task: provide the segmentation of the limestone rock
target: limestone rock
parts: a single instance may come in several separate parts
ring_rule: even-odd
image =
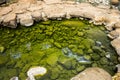
[[[117,52],[117,53],[120,57],[120,37],[117,38],[112,41],[111,40],[111,45],[114,47]]]
[[[42,15],[41,11],[37,10],[39,11],[36,11],[32,12],[32,16],[35,21],[39,21],[42,20]]]
[[[43,0],[46,4],[50,4],[61,3],[61,0]]]
[[[119,37],[119,33],[116,31],[111,31],[108,35],[109,38],[114,39],[118,37]]]
[[[25,13],[18,15],[17,21],[18,19],[17,23],[18,21],[21,25],[26,26],[32,26],[34,22],[32,18],[31,13]]]
[[[100,68],[94,67],[96,68],[88,68],[74,77],[70,80],[112,80],[112,78],[109,73],[108,73],[104,70]]]
[[[47,17],[48,18],[52,18],[52,19],[56,18],[60,18],[61,16],[61,18],[65,17],[65,13],[66,14],[64,10],[64,5],[55,4],[57,5],[52,5],[46,6],[42,9],[45,9],[43,10],[45,13]]]
[[[9,80],[19,80],[18,77],[13,77]]]
[[[21,4],[27,3],[34,4],[38,1],[36,0],[19,0],[19,3],[23,3]]]
[[[34,67],[29,69],[27,72],[28,79],[26,80],[35,80],[34,76],[40,75],[44,75],[47,71],[46,68],[42,67],[41,67],[37,66],[39,67]]]
[[[5,26],[11,27],[12,28],[16,28],[17,27],[16,18],[16,14],[15,13],[11,13],[7,15],[5,15],[2,25],[3,24]]]
[[[4,7],[0,9],[0,17],[7,14],[12,11],[12,8],[8,6],[9,7]]]

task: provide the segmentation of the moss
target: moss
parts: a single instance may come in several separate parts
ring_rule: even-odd
[[[95,53],[92,53],[91,55],[92,59],[96,61],[99,60],[100,60],[101,57],[99,57],[101,56]]]
[[[3,46],[0,46],[0,53],[3,53],[5,49]]]
[[[7,64],[7,62],[9,58],[8,56],[4,56],[0,55],[0,66],[3,66],[6,62]]]
[[[100,63],[104,65],[106,64],[107,66],[108,62],[107,58],[103,57],[100,59]]]
[[[58,68],[54,68],[54,70],[52,70],[51,77],[50,78],[55,80],[56,79],[58,78],[60,74],[59,75],[60,72]]]
[[[78,32],[77,35],[79,36],[83,36],[85,34],[82,32]]]
[[[84,25],[85,24],[79,21],[65,21],[61,23],[62,25],[70,27],[83,27]]]
[[[57,53],[55,53],[50,55],[49,55],[47,59],[46,60],[48,64],[52,66],[53,65],[55,65],[58,60],[59,55],[58,57]]]
[[[84,58],[87,60],[91,60],[91,56],[89,55],[84,55]]]
[[[49,72],[43,76],[39,77],[36,78],[39,80],[50,80],[48,79],[55,80],[68,80],[76,74],[88,67],[95,66],[101,67],[107,70],[112,73],[114,73],[115,68],[112,66],[117,64],[118,63],[116,55],[114,51],[109,45],[110,45],[106,35],[104,32],[104,29],[101,28],[101,26],[96,26],[92,24],[89,24],[88,21],[81,21],[78,19],[74,18],[74,19],[59,21],[49,21],[38,23],[31,27],[27,27],[20,26],[14,30],[15,29],[4,28],[0,28],[0,35],[1,33],[0,40],[0,45],[6,49],[1,48],[0,53],[2,52],[0,59],[1,64],[0,71],[0,80],[7,80],[8,78],[14,76],[12,75],[7,75],[12,72],[12,70],[9,70],[7,74],[8,70],[7,69],[17,69],[16,76],[20,76],[21,80],[25,78],[27,70],[32,66],[42,66],[46,67]],[[16,54],[17,54],[19,51],[21,56],[17,59],[12,56]],[[108,53],[108,51],[111,56],[108,60],[106,57],[107,52]],[[99,41],[102,43],[99,47],[96,42]],[[30,47],[26,45],[30,43]],[[6,74],[5,77],[2,72]],[[84,61],[82,63],[82,60],[86,60]]]
[[[84,51],[82,49],[78,49],[80,50],[76,50],[78,51],[76,52],[78,56],[84,55]]]
[[[20,73],[19,76],[20,80],[24,80],[28,78],[27,77],[24,73]]]
[[[83,39],[85,40],[81,41],[81,45],[82,43],[84,45],[86,49],[90,49],[94,44],[94,41],[91,39]]]
[[[78,65],[76,68],[76,70],[78,73],[85,69],[85,66],[83,65]]]
[[[45,21],[40,22],[44,25],[50,25],[51,23],[51,21],[49,20]]]
[[[54,42],[54,44],[57,48],[61,48],[63,47],[59,44],[61,43]]]

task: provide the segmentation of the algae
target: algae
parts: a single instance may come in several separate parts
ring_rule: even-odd
[[[0,80],[8,80],[14,76],[18,76],[20,80],[23,80],[27,78],[26,72],[27,72],[30,67],[37,66],[42,66],[46,68],[48,72],[45,75],[36,77],[37,80],[70,80],[70,78],[74,76],[85,69],[85,68],[94,66],[96,67],[100,67],[106,70],[112,75],[115,73],[115,65],[118,63],[115,51],[114,51],[110,45],[110,41],[107,37],[105,31],[106,31],[104,27],[102,26],[96,26],[92,24],[85,20],[82,21],[77,18],[72,18],[74,19],[59,21],[53,20],[37,23],[33,26],[29,27],[19,26],[18,28],[14,29],[7,28],[3,27],[0,27]]]

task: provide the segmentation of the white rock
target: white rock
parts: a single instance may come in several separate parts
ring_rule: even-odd
[[[32,26],[34,22],[32,18],[31,13],[28,12],[28,13],[19,14],[17,18],[18,21],[16,22],[18,22],[22,25],[25,26]]]
[[[35,80],[34,76],[40,75],[44,75],[47,71],[46,68],[42,67],[32,67],[34,68],[30,68],[27,73],[27,75],[29,79],[30,80]]]
[[[9,80],[19,80],[18,77],[13,77]]]

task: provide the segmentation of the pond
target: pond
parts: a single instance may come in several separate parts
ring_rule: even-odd
[[[100,67],[104,69],[110,73],[112,75],[115,73],[116,69],[115,65],[118,63],[117,59],[117,55],[113,48],[111,47],[109,38],[108,38],[106,34],[107,32],[104,26],[96,26],[92,24],[88,23],[90,22],[86,20],[81,20],[77,18],[73,18],[69,20],[55,21],[57,20],[49,20],[44,22],[42,21],[30,27],[17,26],[19,27],[15,29],[12,29],[4,27],[0,27],[0,80],[8,80],[12,77],[14,76],[18,76],[21,80],[25,80],[27,77],[27,72],[29,68],[36,66],[41,66],[46,68],[47,69],[47,73],[41,77],[37,76],[36,75],[36,80],[68,80],[85,69],[89,67]]]

